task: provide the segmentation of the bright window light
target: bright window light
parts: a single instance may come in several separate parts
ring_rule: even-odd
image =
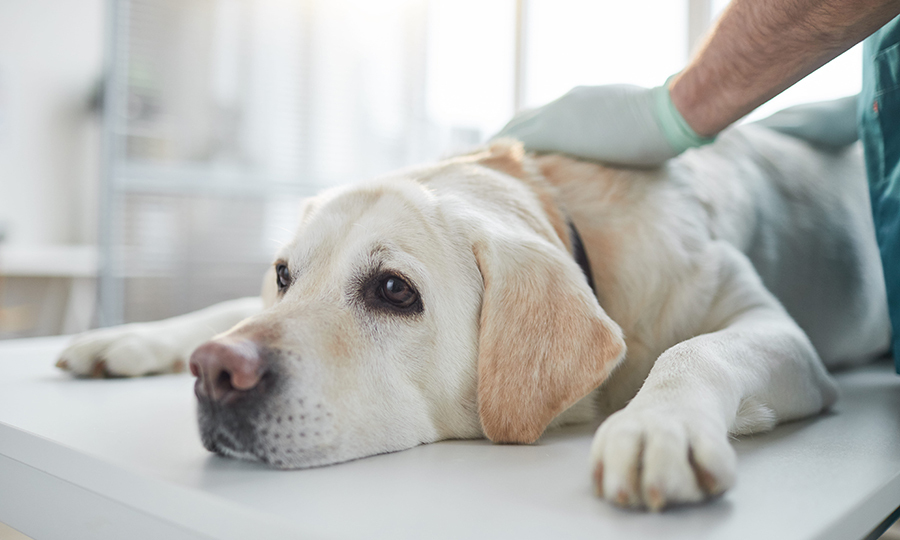
[[[683,68],[687,59],[687,21],[688,9],[686,0],[633,0],[628,2],[577,0],[531,0],[528,4],[526,70],[525,107],[538,106],[556,98],[575,86],[626,83],[649,87],[661,85],[668,77]]]
[[[426,96],[427,110],[431,120],[439,125],[474,130],[476,142],[499,130],[513,114],[515,42],[515,2],[511,0],[497,0],[486,2],[479,0],[431,0],[429,4],[426,74]]]

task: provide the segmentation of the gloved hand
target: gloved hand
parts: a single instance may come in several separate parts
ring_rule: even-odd
[[[830,148],[840,148],[858,140],[857,106],[857,95],[834,100],[798,105],[784,109],[755,123],[789,135],[800,138],[814,144]]]
[[[540,108],[524,112],[513,118],[494,138],[509,137],[520,139],[528,150],[542,152],[558,152],[614,164],[644,167],[656,166],[686,150],[713,141],[698,136],[672,104],[667,85],[650,89],[628,85],[588,86],[576,87],[558,99]]]

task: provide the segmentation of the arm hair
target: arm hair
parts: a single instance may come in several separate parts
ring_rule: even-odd
[[[701,136],[712,136],[868,36],[900,13],[900,0],[733,0],[720,18],[687,68],[672,80],[670,88],[673,103],[691,127]]]

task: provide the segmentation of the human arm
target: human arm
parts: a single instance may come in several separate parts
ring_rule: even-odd
[[[497,135],[514,137],[523,141],[529,150],[564,153],[620,165],[655,166],[693,146],[698,146],[748,112],[853,45],[900,13],[900,0],[734,0],[726,10],[704,44],[685,70],[662,86],[652,89],[620,85],[580,87],[544,107],[518,115]],[[790,119],[795,126],[815,119],[819,111],[812,109]]]
[[[673,104],[692,128],[701,136],[712,136],[865,38],[900,13],[900,0],[733,0],[718,21],[706,41],[687,67],[670,82],[669,89]]]

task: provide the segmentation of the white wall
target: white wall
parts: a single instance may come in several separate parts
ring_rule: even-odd
[[[99,121],[87,110],[91,90],[101,76],[104,17],[104,0],[1,0],[0,5],[0,222],[6,223],[7,243],[25,244],[88,243],[96,238],[96,196],[99,154]]]

